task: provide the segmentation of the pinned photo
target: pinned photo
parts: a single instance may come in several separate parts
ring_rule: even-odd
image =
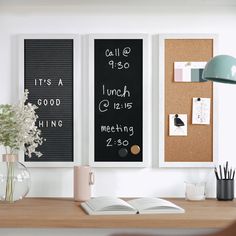
[[[169,136],[187,136],[187,114],[170,114],[169,117]]]
[[[207,81],[202,79],[202,74],[204,69],[207,62],[174,62],[174,81],[177,82],[205,82]]]

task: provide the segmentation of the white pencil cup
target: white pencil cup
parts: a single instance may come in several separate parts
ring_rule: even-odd
[[[85,201],[91,198],[91,185],[95,184],[94,183],[95,177],[94,179],[94,174],[89,166],[74,166],[74,200],[77,201]]]

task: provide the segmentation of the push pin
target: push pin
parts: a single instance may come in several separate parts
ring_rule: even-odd
[[[197,101],[201,101],[201,98],[197,98]]]
[[[122,157],[126,157],[128,154],[128,150],[125,148],[121,148],[118,152],[119,156]]]
[[[131,148],[131,153],[134,155],[138,155],[139,154],[141,150],[139,145],[132,145]]]
[[[191,62],[187,62],[185,65],[187,68],[187,66],[191,66]]]
[[[176,114],[174,120],[174,125],[178,127],[184,126],[185,125],[183,121],[178,117],[178,114]]]

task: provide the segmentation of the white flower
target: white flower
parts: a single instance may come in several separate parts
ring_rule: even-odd
[[[37,147],[42,144],[41,132],[35,124],[38,117],[35,111],[38,107],[33,104],[26,102],[29,93],[27,89],[25,91],[23,100],[16,105],[0,105],[0,145],[6,146],[6,150],[10,149],[10,153],[13,153],[18,150],[23,149],[28,156],[31,157],[34,152],[39,158],[42,154],[36,151]]]

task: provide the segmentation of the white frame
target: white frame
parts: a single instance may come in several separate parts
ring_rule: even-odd
[[[20,75],[19,84],[19,93],[21,98],[24,91],[24,40],[27,39],[73,39],[74,44],[73,53],[73,73],[74,77],[73,86],[73,113],[74,111],[73,120],[73,128],[74,128],[73,132],[74,134],[73,139],[74,143],[73,147],[73,162],[24,162],[24,153],[20,151],[20,161],[28,167],[72,167],[82,160],[77,157],[81,157],[81,139],[82,135],[81,126],[81,113],[82,109],[81,94],[82,89],[81,88],[81,65],[79,62],[81,59],[81,53],[80,49],[81,49],[80,43],[81,41],[79,36],[72,34],[24,34],[19,36],[19,77]]]
[[[150,116],[151,98],[149,90],[151,92],[150,79],[148,73],[148,34],[90,34],[89,37],[89,164],[94,167],[146,167],[148,164],[148,159],[150,147]],[[143,161],[141,162],[95,162],[94,159],[94,40],[97,39],[143,39]]]
[[[217,55],[218,36],[215,34],[160,34],[158,38],[159,44],[159,58],[158,56],[159,62],[158,70],[159,80],[159,86],[158,90],[159,96],[159,122],[158,126],[159,138],[158,143],[159,141],[159,167],[193,167],[206,168],[210,168],[215,166],[218,160],[218,130],[215,125],[218,124],[218,120],[217,97],[217,90],[215,84],[213,83],[213,162],[166,162],[165,159],[164,144],[165,146],[165,114],[164,110],[165,104],[165,85],[164,81],[165,75],[165,40],[168,39],[213,39],[213,56]]]

